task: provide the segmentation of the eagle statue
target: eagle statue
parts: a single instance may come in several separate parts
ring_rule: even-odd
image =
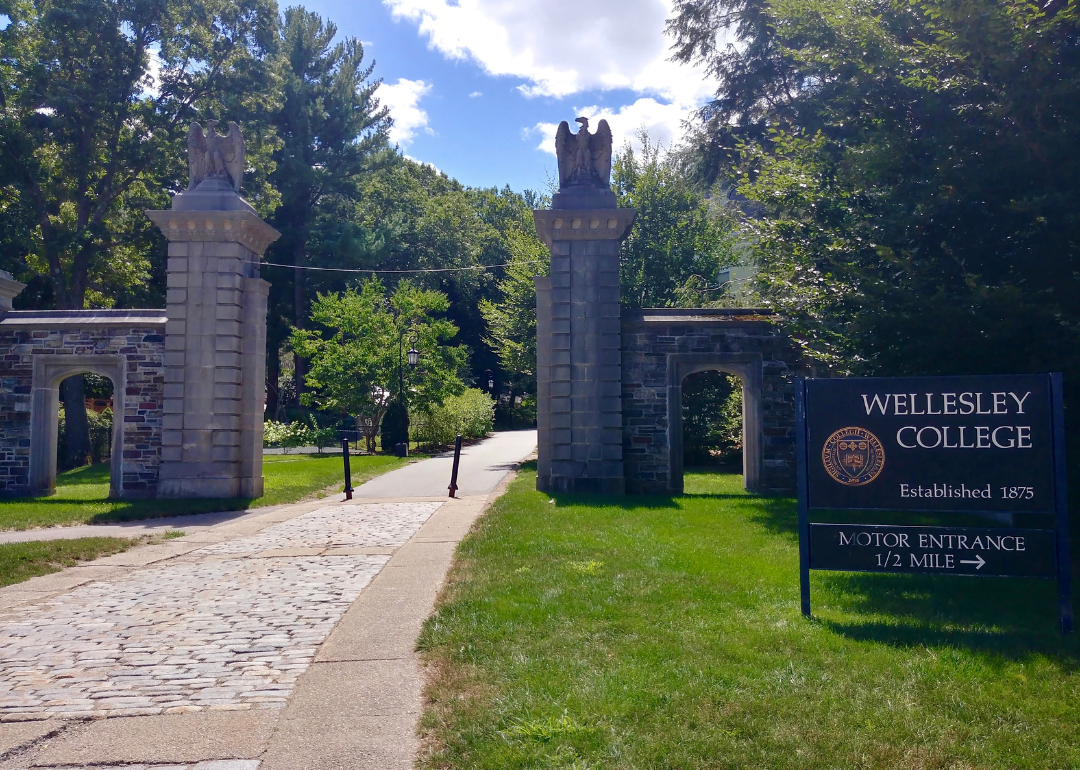
[[[560,189],[578,186],[586,186],[609,190],[612,153],[612,134],[606,120],[600,119],[595,134],[588,131],[589,120],[585,117],[578,117],[575,122],[581,123],[581,128],[577,134],[572,134],[567,121],[561,121],[556,136],[556,153],[558,165]]]
[[[190,125],[188,136],[189,190],[193,190],[205,180],[218,179],[225,181],[235,192],[240,193],[242,177],[245,166],[245,147],[239,126],[233,121],[228,122],[229,132],[226,136],[216,132],[217,120],[206,120],[207,134],[197,122]]]

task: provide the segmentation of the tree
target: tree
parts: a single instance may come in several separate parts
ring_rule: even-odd
[[[485,297],[479,302],[479,309],[487,325],[485,341],[496,353],[502,368],[509,376],[511,398],[516,387],[523,393],[535,393],[536,361],[536,298],[534,276],[548,275],[550,271],[550,254],[533,230],[517,227],[508,231],[506,239],[510,252],[510,260],[503,279],[497,283],[498,303]]]
[[[627,144],[613,162],[613,182],[620,206],[635,207],[638,213],[631,232],[621,248],[620,267],[623,303],[631,307],[668,306],[699,306],[712,301],[709,293],[700,290],[714,284],[718,270],[734,261],[733,220],[723,203],[707,195],[690,177],[679,154],[664,153],[642,133],[643,150],[636,152]],[[504,240],[509,252],[509,265],[493,292],[498,299],[482,299],[478,306],[488,327],[484,342],[495,351],[513,389],[535,394],[536,350],[536,300],[533,276],[549,274],[551,254],[537,237],[530,217],[526,225],[520,215],[506,218]],[[541,202],[533,198],[528,203],[539,206]]]
[[[313,303],[311,321],[321,328],[295,330],[291,339],[295,351],[311,360],[305,383],[312,389],[303,396],[304,403],[344,416],[349,415],[367,417],[365,432],[369,452],[374,450],[374,439],[385,413],[393,401],[422,410],[441,402],[445,396],[460,393],[465,389],[460,376],[468,358],[465,347],[445,344],[457,334],[457,327],[439,316],[449,308],[445,294],[420,288],[407,281],[400,282],[388,298],[381,282],[373,278],[340,294],[319,294]],[[420,353],[420,365],[414,369],[402,360],[404,350],[413,344]]]
[[[362,175],[382,163],[391,162],[387,133],[391,123],[388,110],[380,105],[375,93],[382,80],[371,80],[374,64],[364,63],[364,46],[352,37],[336,42],[337,26],[298,6],[286,9],[281,34],[282,104],[272,121],[282,144],[274,154],[275,168],[270,179],[282,198],[271,222],[283,235],[271,248],[267,260],[297,265],[294,271],[277,270],[273,273],[269,343],[268,409],[275,410],[279,369],[278,350],[290,327],[303,328],[308,315],[307,286],[325,291],[344,288],[320,277],[310,282],[301,267],[314,266],[357,267],[368,261],[371,248],[367,234],[356,225],[355,209],[360,197]],[[298,393],[303,392],[304,358],[296,360]]]
[[[0,209],[19,229],[5,231],[5,260],[18,276],[37,277],[37,297],[64,310],[113,304],[118,296],[140,296],[150,274],[149,253],[162,242],[142,213],[144,208],[164,208],[168,188],[176,189],[183,176],[181,146],[188,121],[229,93],[237,105],[270,83],[264,57],[273,48],[277,9],[271,0],[212,0],[197,3],[154,0],[6,0],[0,6],[11,22],[0,34]],[[81,377],[64,381],[62,392],[67,417],[69,464],[82,464],[90,448]]]
[[[708,370],[688,376],[682,384],[683,446],[685,466],[728,465],[739,458],[742,448],[743,419],[741,382],[737,377],[714,370]]]
[[[697,290],[716,285],[716,275],[721,268],[735,261],[731,236],[733,223],[720,199],[712,198],[693,182],[680,163],[681,155],[661,152],[660,147],[651,143],[647,134],[641,134],[643,149],[637,154],[628,143],[616,157],[613,166],[613,184],[621,207],[635,207],[637,215],[629,236],[622,244],[620,258],[621,291],[624,304],[630,307],[697,306],[709,301],[709,293]]]
[[[744,131],[727,172],[740,177],[740,190],[756,208],[746,221],[761,269],[763,296],[786,316],[811,353],[843,372],[871,374],[961,374],[1065,370],[1067,383],[1080,379],[1080,164],[1080,38],[1076,3],[977,0],[853,4],[834,0],[751,5],[720,0],[682,2],[674,26],[683,56],[701,56],[726,77],[737,78],[739,68],[764,72],[767,57],[782,64],[746,92],[768,130],[755,137]],[[725,13],[741,39],[735,50],[721,56],[707,46],[705,30]],[[1077,437],[1080,390],[1070,384],[1066,392],[1071,437]],[[723,134],[706,123],[702,136]],[[1080,469],[1074,443],[1072,471]]]
[[[419,285],[444,292],[450,300],[449,318],[459,327],[458,339],[470,348],[474,369],[497,368],[496,358],[484,342],[485,326],[478,307],[482,297],[492,296],[499,271],[479,269],[487,265],[505,264],[511,258],[504,233],[513,226],[532,226],[531,210],[526,198],[507,189],[471,190],[432,168],[403,158],[400,164],[382,170],[368,178],[359,210],[361,227],[372,234],[376,245],[372,266],[392,270],[437,270],[409,277]]]

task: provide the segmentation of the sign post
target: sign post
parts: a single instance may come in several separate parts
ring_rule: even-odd
[[[1072,631],[1072,615],[1061,374],[1039,375],[801,380],[796,383],[796,401],[801,602],[803,614],[810,616],[810,569],[1053,578],[1058,580],[1061,630]],[[1005,523],[1009,527],[888,526],[810,521],[820,512],[843,510],[977,514]],[[1014,527],[1016,517],[1054,519],[1054,529]]]

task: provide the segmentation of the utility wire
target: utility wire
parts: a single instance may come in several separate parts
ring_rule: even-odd
[[[535,264],[548,261],[546,260],[534,260],[528,261],[490,265],[483,265],[464,267],[393,270],[363,269],[331,268],[309,266],[300,266],[287,264],[263,262],[251,262],[259,266],[272,266],[293,269],[366,274],[401,274],[424,273],[436,273],[458,271],[483,270],[512,266],[518,264]]]

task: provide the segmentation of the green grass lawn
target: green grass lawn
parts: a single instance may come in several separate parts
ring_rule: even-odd
[[[264,457],[264,496],[255,500],[240,499],[158,500],[109,500],[109,469],[107,464],[84,467],[57,475],[57,494],[47,497],[0,499],[0,529],[24,529],[33,527],[132,520],[218,511],[240,510],[295,501],[336,484],[343,485],[343,468],[341,455],[274,455]],[[352,479],[354,487],[375,476],[406,464],[408,460],[381,455],[377,456],[355,456],[351,458]]]
[[[38,541],[20,543],[0,544],[0,587],[22,582],[31,578],[52,573],[79,563],[125,551],[140,540],[131,538],[92,537],[68,540]]]
[[[427,751],[424,768],[686,768],[890,768],[1080,768],[1080,644],[1057,632],[1056,589],[1052,581],[813,572],[814,621],[800,616],[795,504],[793,500],[746,495],[739,476],[687,474],[684,496],[643,498],[550,497],[535,491],[535,472],[523,472],[459,548],[458,558],[437,613],[425,625],[419,646],[435,673],[422,723]]]

